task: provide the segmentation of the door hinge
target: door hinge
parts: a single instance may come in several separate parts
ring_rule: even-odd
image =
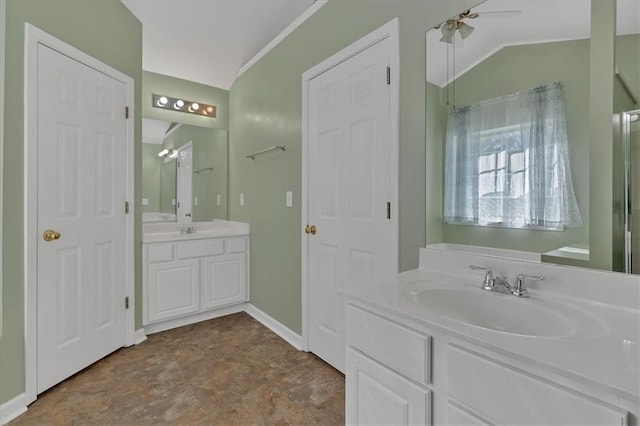
[[[129,119],[129,108],[127,105],[125,108],[125,118],[128,119]]]
[[[129,297],[127,297],[129,296],[125,297],[125,309],[129,309]]]
[[[177,202],[177,208],[180,208],[180,202]]]
[[[389,86],[390,84],[391,72],[391,68],[388,66],[387,65],[386,72],[386,82]]]
[[[391,204],[392,203],[388,202],[386,204],[386,211],[387,219],[391,219]]]
[[[127,201],[125,201],[125,214],[128,214],[129,212],[129,202]]]

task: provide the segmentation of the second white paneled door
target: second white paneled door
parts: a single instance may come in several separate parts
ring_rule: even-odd
[[[310,350],[341,371],[345,368],[344,321],[344,298],[342,291],[351,286],[371,285],[380,280],[390,279],[397,271],[397,242],[394,231],[397,221],[391,218],[391,203],[394,198],[392,171],[396,169],[393,164],[391,113],[391,94],[388,68],[391,62],[391,40],[387,37],[332,67],[310,80],[308,87],[308,236],[308,345]]]
[[[125,308],[126,280],[125,273],[126,121],[125,117],[126,85],[86,65],[43,45],[39,45],[37,53],[38,104],[37,111],[38,146],[37,151],[37,221],[38,231],[37,256],[37,387],[38,394],[89,365],[125,344]]]

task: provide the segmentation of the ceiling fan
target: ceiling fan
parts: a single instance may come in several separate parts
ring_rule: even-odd
[[[471,10],[467,10],[454,17],[444,22],[435,27],[436,29],[440,29],[442,33],[442,37],[439,41],[451,44],[456,31],[461,35],[462,39],[465,39],[473,32],[474,28],[463,21],[466,19],[475,19],[481,15],[490,14],[517,14],[521,12],[517,10],[503,11],[471,12]]]

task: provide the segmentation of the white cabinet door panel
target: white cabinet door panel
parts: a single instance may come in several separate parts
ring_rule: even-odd
[[[430,405],[431,391],[422,388],[374,361],[352,349],[348,347],[346,359],[346,423],[350,425],[429,425],[431,418]]]
[[[446,411],[447,426],[492,426],[491,424],[480,419],[478,417],[464,409],[451,400],[447,402]]]
[[[229,255],[214,257],[210,257],[203,259],[203,308],[207,309],[244,301],[246,298],[246,254],[240,254],[238,255]]]
[[[571,390],[456,345],[448,345],[447,352],[448,394],[483,417],[497,424],[514,425],[611,425],[619,426],[627,424],[627,413]]]
[[[148,318],[149,322],[170,318],[199,311],[200,306],[199,281],[199,259],[174,262],[148,264],[148,301],[149,313]]]
[[[347,344],[356,348],[385,365],[416,381],[429,384],[431,380],[431,337],[415,331],[379,316],[348,304],[346,313],[347,329]]]

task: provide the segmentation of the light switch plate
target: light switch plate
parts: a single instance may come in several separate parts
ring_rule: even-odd
[[[217,194],[216,198],[216,202],[217,206],[221,206],[221,195],[219,194]]]
[[[196,195],[194,198],[194,203],[197,207],[198,203],[198,198]]]
[[[292,207],[293,205],[293,200],[292,191],[287,191],[286,194],[286,207]]]
[[[171,204],[175,206],[176,204],[176,200],[174,197],[171,201]]]
[[[147,198],[142,198],[142,205],[147,206],[145,205],[149,205],[149,199]]]
[[[244,193],[241,193],[239,197],[240,201],[240,206],[244,206],[244,201],[245,203],[244,197]]]

